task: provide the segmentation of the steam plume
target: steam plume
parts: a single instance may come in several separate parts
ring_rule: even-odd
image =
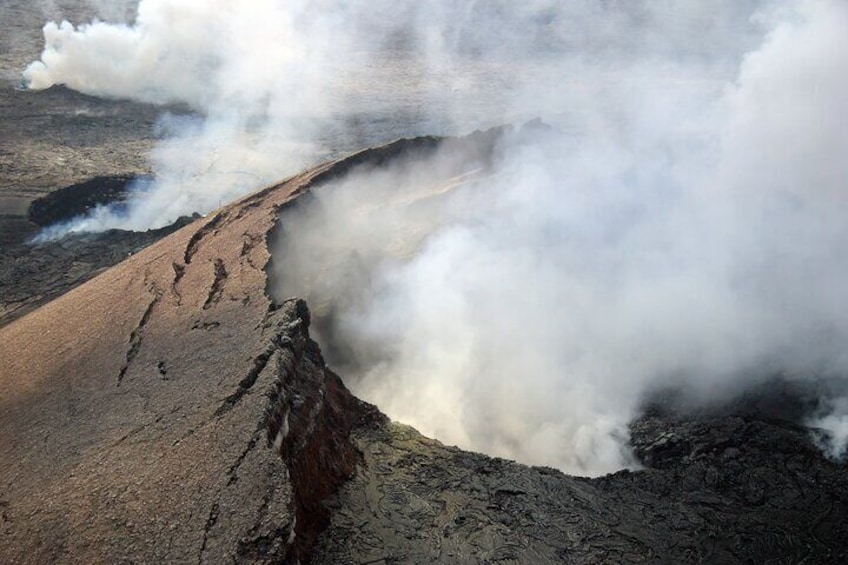
[[[350,365],[355,390],[388,412],[448,442],[584,474],[602,473],[633,464],[627,448],[627,427],[649,391],[674,385],[701,399],[721,399],[778,371],[795,380],[846,375],[848,228],[845,223],[848,135],[848,8],[838,0],[718,2],[703,7],[690,3],[505,1],[252,2],[142,0],[134,24],[47,25],[45,54],[25,72],[32,89],[61,83],[90,94],[189,104],[199,117],[165,123],[169,138],[153,156],[160,181],[131,206],[129,218],[105,217],[96,223],[149,227],[234,197],[329,155],[399,136],[462,131],[541,114],[557,130],[506,137],[486,168],[446,151],[382,171],[358,171],[336,185],[320,188],[303,216],[286,216],[275,256],[280,298],[301,293],[330,321],[339,362]],[[834,397],[811,424],[825,428],[832,455],[844,455],[846,402]]]
[[[333,324],[331,341],[347,345],[337,362],[361,368],[353,389],[391,414],[451,443],[583,474],[603,473],[633,464],[627,449],[627,424],[636,417],[647,392],[672,386],[701,401],[722,400],[778,373],[800,380],[846,374],[848,325],[844,316],[848,228],[844,227],[846,166],[838,156],[848,148],[848,135],[832,112],[846,103],[846,14],[841,6],[819,3],[778,21],[761,46],[744,57],[735,80],[719,90],[707,83],[644,84],[634,77],[625,100],[617,100],[614,123],[603,109],[570,117],[568,124],[580,134],[506,138],[494,173],[454,191],[445,191],[463,171],[444,167],[454,151],[432,157],[423,165],[398,164],[396,170],[355,174],[341,183],[316,190],[315,211],[284,218],[278,254],[281,292],[306,293]],[[812,424],[830,430],[825,443],[832,456],[844,454],[844,400],[840,400]],[[390,194],[418,194],[390,205]],[[651,98],[664,101],[661,109],[644,104]],[[822,62],[824,69],[811,70],[810,61]]]
[[[168,120],[164,125],[167,141],[152,156],[157,181],[147,192],[134,194],[125,213],[105,208],[51,232],[55,237],[69,231],[94,231],[113,228],[143,229],[165,225],[188,213],[209,211],[218,205],[333,155],[408,135],[449,133],[502,123],[516,117],[582,111],[598,97],[613,96],[622,75],[636,76],[636,68],[645,68],[653,81],[666,72],[659,67],[681,57],[695,61],[709,56],[708,63],[697,65],[699,80],[728,64],[754,35],[743,23],[751,5],[725,0],[708,9],[666,6],[663,2],[610,2],[595,7],[542,0],[518,3],[501,0],[491,2],[384,0],[353,2],[338,0],[260,0],[247,5],[229,0],[141,0],[132,23],[49,23],[44,27],[45,47],[42,57],[23,72],[26,83],[34,90],[61,84],[88,94],[158,103],[184,103],[197,112],[198,120]]]

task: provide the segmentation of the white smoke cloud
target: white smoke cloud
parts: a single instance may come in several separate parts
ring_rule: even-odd
[[[496,173],[452,192],[438,189],[462,170],[444,169],[444,155],[394,171],[357,173],[340,184],[316,190],[313,216],[301,210],[284,219],[277,253],[280,294],[304,292],[316,308],[320,333],[324,315],[334,323],[330,342],[343,344],[339,358],[356,391],[391,415],[445,441],[528,462],[551,465],[580,474],[598,474],[634,464],[627,449],[628,427],[649,391],[674,385],[700,401],[721,400],[779,372],[797,380],[845,374],[848,364],[844,347],[848,333],[846,279],[848,232],[845,222],[848,130],[843,125],[848,62],[848,14],[841,4],[816,1],[770,17],[771,29],[760,46],[744,57],[732,81],[695,80],[690,66],[650,64],[590,86],[604,93],[602,106],[582,98],[581,112],[566,121],[578,134],[541,136],[532,143],[507,144]],[[844,447],[844,402],[814,422],[829,431],[835,455]],[[387,185],[393,194],[442,193],[439,203],[387,205]],[[384,203],[357,214],[362,201]],[[398,226],[408,227],[407,239],[398,243]]]
[[[837,396],[836,398],[826,399],[821,414],[808,420],[806,424],[821,432],[813,435],[821,449],[832,459],[839,462],[845,462],[848,457],[848,396]]]
[[[667,385],[685,387],[694,398],[719,399],[776,371],[798,379],[846,373],[846,242],[845,213],[848,7],[836,0],[673,3],[657,0],[603,2],[412,0],[258,2],[142,0],[131,24],[47,24],[45,53],[24,73],[32,89],[62,84],[88,94],[189,105],[197,117],[165,122],[165,140],[152,155],[158,182],[129,203],[127,215],[103,209],[67,229],[144,228],[167,224],[181,214],[205,211],[328,156],[400,136],[461,131],[541,115],[563,133],[507,141],[492,172],[445,153],[381,172],[363,171],[316,192],[317,211],[285,219],[275,259],[281,294],[305,294],[319,318],[332,314],[334,328],[317,328],[352,372],[354,390],[393,416],[451,443],[583,474],[598,474],[633,464],[627,448],[627,428],[648,391]],[[839,439],[839,411],[816,420]]]
[[[45,50],[24,72],[25,82],[34,90],[61,84],[90,95],[125,98],[160,104],[185,103],[205,119],[205,125],[171,132],[165,149],[153,156],[157,182],[149,191],[131,197],[128,214],[102,208],[54,233],[127,227],[135,229],[164,226],[184,214],[208,212],[218,204],[297,171],[328,156],[408,135],[452,132],[497,124],[514,117],[570,111],[564,103],[587,104],[619,87],[617,78],[641,56],[708,60],[710,67],[725,65],[754,36],[745,21],[753,3],[723,0],[707,10],[655,1],[613,2],[591,7],[579,2],[491,2],[386,0],[358,1],[257,0],[248,4],[225,0],[140,0],[134,19],[125,16],[132,3],[121,2],[113,6],[117,23],[96,20],[87,24],[49,23],[44,27]],[[256,162],[249,176],[234,173],[233,159]],[[109,18],[110,12],[94,1],[100,17]],[[564,76],[571,93],[563,99]]]

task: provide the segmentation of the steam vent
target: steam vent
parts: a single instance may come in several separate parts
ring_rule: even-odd
[[[848,2],[808,0],[697,3],[404,0],[238,1],[122,0],[0,1],[0,364],[0,565],[174,564],[843,564],[848,563],[848,159]]]

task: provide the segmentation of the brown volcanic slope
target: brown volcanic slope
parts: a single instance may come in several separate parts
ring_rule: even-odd
[[[762,410],[742,408],[734,415],[682,418],[658,413],[633,424],[634,444],[650,468],[589,480],[465,452],[424,438],[408,427],[388,422],[376,409],[353,398],[324,363],[317,345],[308,338],[309,310],[297,299],[275,306],[266,294],[267,239],[283,206],[330,177],[436,147],[438,140],[424,138],[390,144],[316,169],[247,198],[178,231],[58,299],[0,330],[0,563],[220,563],[243,562],[392,563],[802,562],[839,563],[848,560],[848,474],[845,467],[826,461],[810,443],[807,432]]]

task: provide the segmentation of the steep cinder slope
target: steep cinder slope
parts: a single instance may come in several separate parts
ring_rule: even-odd
[[[284,459],[267,446],[268,412],[283,410],[290,399],[276,398],[276,409],[264,393],[296,378],[303,396],[309,393],[307,386],[324,387],[325,373],[320,353],[308,337],[308,310],[298,301],[273,306],[265,294],[266,235],[276,222],[277,210],[329,167],[323,167],[226,208],[170,236],[42,308],[0,330],[0,553],[3,563],[88,562],[209,562],[278,559],[297,548],[299,530],[308,538],[308,523],[295,527],[295,515],[302,513]],[[338,403],[325,402],[326,390],[314,397],[309,412],[292,424],[285,454],[290,464],[300,449],[320,449],[322,457],[333,457],[343,441],[344,427],[315,426],[333,409],[344,409],[349,426],[356,420],[360,406],[335,379]],[[343,465],[331,461],[337,481],[352,473],[353,460]],[[295,477],[305,474],[300,458],[291,468]],[[319,480],[322,461],[308,461]]]

